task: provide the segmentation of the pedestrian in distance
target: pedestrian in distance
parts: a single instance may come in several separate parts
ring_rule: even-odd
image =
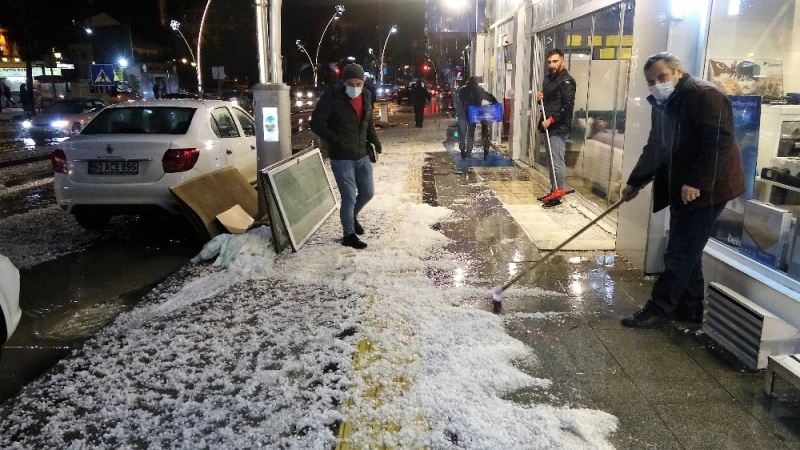
[[[361,250],[368,245],[359,239],[357,235],[363,235],[365,231],[357,219],[358,214],[374,195],[372,166],[366,146],[374,145],[376,152],[381,153],[381,144],[375,131],[373,119],[373,99],[369,91],[364,88],[364,71],[359,64],[347,64],[342,71],[342,82],[334,84],[320,99],[312,115],[310,126],[313,132],[322,138],[327,144],[331,167],[341,196],[340,218],[343,229],[342,245]]]
[[[497,99],[478,84],[477,80],[474,76],[468,78],[467,83],[457,90],[456,111],[459,134],[459,147],[462,159],[464,159],[471,156],[474,144],[474,135],[476,124],[469,122],[468,111],[470,106],[481,106],[484,100],[492,104],[498,103]],[[486,121],[481,121],[481,132],[484,154],[484,160],[488,159],[490,124]]]
[[[16,107],[16,101],[13,100],[10,87],[5,83],[3,83],[2,86],[3,96],[5,97],[6,101],[6,106],[11,107]]]
[[[646,184],[653,180],[653,212],[670,206],[670,233],[664,257],[664,269],[652,288],[651,297],[640,311],[621,320],[623,327],[644,328],[663,324],[671,318],[699,322],[703,313],[704,283],[702,268],[702,254],[711,232],[726,203],[744,193],[744,175],[740,151],[734,135],[732,106],[726,95],[714,84],[686,73],[679,59],[673,53],[661,52],[650,56],[644,64],[644,74],[651,93],[646,99],[651,105],[651,128],[647,143],[622,192],[622,201],[631,201]]]
[[[154,99],[160,99],[162,94],[162,89],[160,84],[158,81],[154,81],[153,85],[153,89]]]
[[[553,49],[547,52],[546,59],[548,73],[543,79],[542,90],[537,92],[537,100],[542,103],[544,112],[540,119],[538,129],[545,137],[544,142],[548,147],[551,189],[549,193],[539,198],[544,207],[553,207],[561,204],[561,197],[571,192],[566,185],[566,165],[565,161],[566,141],[570,132],[576,92],[576,82],[565,67],[564,54],[561,49]]]
[[[423,128],[424,112],[425,108],[432,98],[430,93],[426,88],[423,80],[419,79],[412,88],[411,95],[411,102],[413,106],[415,117],[415,124],[417,128]]]

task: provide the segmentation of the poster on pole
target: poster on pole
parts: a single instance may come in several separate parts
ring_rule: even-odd
[[[262,107],[262,125],[264,140],[266,142],[279,142],[278,112],[278,107]]]

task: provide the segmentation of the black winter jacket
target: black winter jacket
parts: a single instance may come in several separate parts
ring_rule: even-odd
[[[647,143],[627,182],[631,186],[640,188],[653,180],[653,212],[658,211],[669,205],[673,214],[677,214],[724,203],[744,193],[744,175],[740,152],[734,133],[732,108],[729,100],[713,83],[685,74],[678,83],[675,91],[665,105],[658,105],[652,95],[646,99],[652,104],[651,129]],[[681,199],[681,189],[683,185],[700,189],[700,197],[685,206]]]
[[[576,82],[566,69],[563,69],[558,72],[549,74],[544,78],[542,87],[544,108],[548,117],[553,117],[554,121],[548,128],[549,132],[555,134],[567,134],[570,132],[574,106],[576,89]],[[544,132],[541,122],[545,119],[541,118],[538,122],[538,128],[540,132]]]
[[[472,84],[468,83],[458,89],[456,96],[457,97],[456,106],[456,112],[457,116],[466,119],[468,116],[468,106],[481,106],[483,99],[493,104],[498,103],[496,97],[477,84]]]
[[[361,123],[357,123],[355,108],[351,106],[343,84],[336,84],[322,95],[312,115],[310,126],[313,131],[328,144],[328,154],[331,159],[340,160],[357,160],[367,156],[367,143],[375,144],[376,150],[381,151],[381,144],[375,131],[373,119],[373,105],[370,91],[366,89],[362,90],[363,104],[363,117]]]

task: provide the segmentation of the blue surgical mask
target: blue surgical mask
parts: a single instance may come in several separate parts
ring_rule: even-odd
[[[353,99],[361,95],[363,87],[356,87],[348,85],[346,85],[346,94]]]
[[[671,81],[664,81],[666,82],[657,83],[649,87],[650,92],[659,104],[664,102],[671,96],[675,89],[675,87]]]

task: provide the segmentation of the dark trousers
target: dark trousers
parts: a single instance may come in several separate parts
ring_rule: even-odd
[[[469,123],[466,119],[459,118],[458,122],[459,132],[459,148],[463,159],[471,155],[473,149],[476,124]],[[491,126],[489,122],[481,121],[481,139],[484,152],[484,159],[488,158],[489,148],[489,137],[491,129]]]
[[[714,224],[724,208],[725,203],[678,215],[672,215],[670,221],[670,236],[664,256],[665,267],[655,283],[651,293],[651,301],[662,309],[665,314],[670,314],[680,309],[684,309],[690,312],[701,312],[704,295],[704,282],[702,270],[702,258],[703,250],[710,236]]]
[[[414,109],[415,119],[415,123],[417,127],[422,127],[423,125],[424,111],[424,106],[420,107],[415,106]]]

